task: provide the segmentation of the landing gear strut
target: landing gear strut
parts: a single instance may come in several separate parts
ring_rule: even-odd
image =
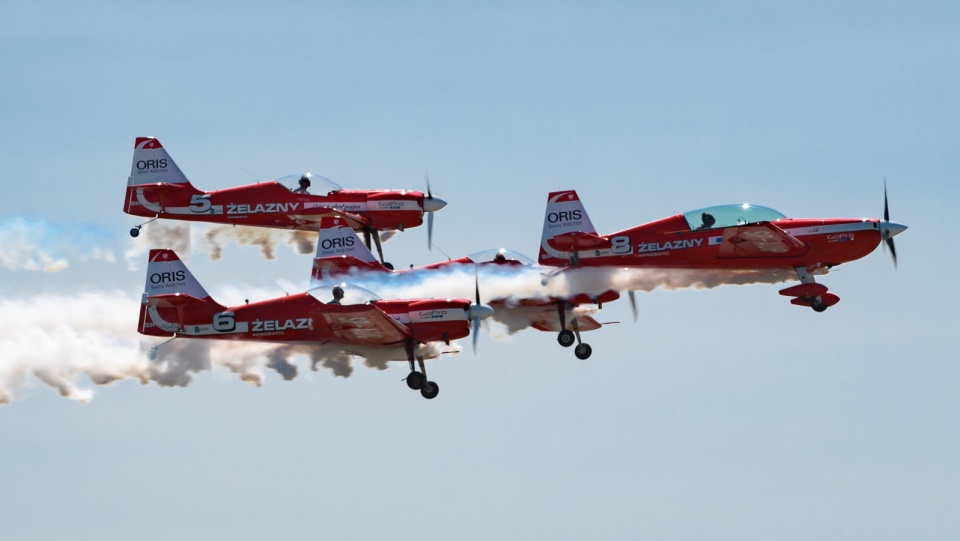
[[[569,347],[573,345],[574,341],[578,344],[574,351],[575,355],[578,359],[585,360],[589,358],[592,353],[592,349],[589,345],[581,341],[580,333],[577,319],[574,317],[571,322],[572,331],[566,328],[566,303],[562,300],[557,303],[558,314],[561,330],[558,334],[557,341],[563,347]]]
[[[409,365],[411,371],[405,379],[408,387],[413,390],[419,390],[422,396],[426,399],[432,399],[439,395],[439,387],[437,383],[428,380],[427,377],[423,357],[413,355],[413,340],[408,340],[405,345]],[[415,360],[419,367],[420,371],[416,371]]]

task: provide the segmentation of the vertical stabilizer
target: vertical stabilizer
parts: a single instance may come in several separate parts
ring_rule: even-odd
[[[321,219],[316,253],[311,276],[314,283],[329,280],[338,274],[345,274],[357,269],[371,270],[382,272],[390,271],[381,264],[360,239],[350,224],[342,218],[331,216],[326,216]]]
[[[189,184],[188,180],[158,140],[153,137],[138,137],[135,142],[131,173],[128,182],[128,186],[162,183],[175,184]]]
[[[215,315],[226,309],[212,299],[187,268],[174,251],[167,249],[155,249],[150,251],[144,292],[141,302],[138,329],[142,334],[157,336],[170,336],[176,333],[203,334],[215,321]]]
[[[560,235],[582,233],[596,235],[596,231],[586,212],[575,190],[570,190],[549,193],[543,226],[539,258],[539,263],[547,265],[565,265],[571,255],[549,246],[548,240]]]

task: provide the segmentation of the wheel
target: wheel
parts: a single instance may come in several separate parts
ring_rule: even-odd
[[[426,399],[432,399],[436,397],[439,393],[439,387],[436,383],[431,381],[427,381],[421,389],[421,395]]]
[[[138,237],[140,232],[140,228],[136,227],[130,230],[130,236],[134,238]]]
[[[413,390],[417,390],[421,389],[424,385],[425,380],[424,375],[417,371],[413,371],[406,377],[406,382],[409,388]]]
[[[394,269],[394,266],[389,262],[384,262],[383,265],[385,268],[391,271],[395,270]]]
[[[812,309],[816,312],[821,313],[825,311],[828,307],[827,305],[821,302],[814,302],[811,306]]]
[[[575,336],[573,332],[569,330],[564,330],[559,332],[557,339],[558,343],[563,347],[569,347],[573,344],[575,340]]]
[[[585,360],[589,358],[592,353],[592,347],[585,343],[580,343],[575,349],[575,354],[578,359]]]

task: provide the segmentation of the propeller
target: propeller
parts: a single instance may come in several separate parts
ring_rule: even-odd
[[[479,282],[478,269],[475,272],[475,302],[469,306],[468,313],[468,318],[472,323],[472,344],[474,353],[476,353],[477,346],[477,342],[481,320],[488,318],[494,314],[494,310],[490,306],[481,304],[479,288]]]
[[[635,291],[631,290],[628,290],[628,295],[630,302],[633,316],[633,320],[636,324],[638,317],[638,311],[636,302]]]
[[[890,218],[886,182],[886,178],[884,181],[884,208],[883,221],[880,222],[879,226],[882,238],[890,252],[895,269],[897,266],[897,258],[895,246],[893,238],[907,229],[907,226],[894,222],[890,222]]]
[[[434,216],[434,212],[439,210],[445,207],[447,203],[443,200],[437,197],[432,196],[431,188],[428,173],[425,173],[425,178],[427,189],[427,194],[424,199],[423,206],[423,210],[427,213],[428,243],[428,249],[432,250],[432,236]]]

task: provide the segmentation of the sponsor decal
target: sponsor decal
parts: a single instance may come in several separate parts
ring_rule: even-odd
[[[136,166],[138,171],[149,170],[165,170],[168,166],[167,159],[151,159],[149,160],[140,160],[136,162]]]
[[[247,214],[270,213],[287,213],[296,211],[301,203],[295,202],[293,203],[271,203],[251,205],[252,204],[227,204],[227,215]]]
[[[547,214],[547,221],[550,223],[568,222],[582,220],[582,212],[578,209],[568,211],[552,212]]]
[[[422,311],[417,313],[418,317],[422,319],[443,319],[447,314],[449,310],[433,310],[429,311]]]
[[[714,246],[719,245],[723,242],[723,237],[721,236],[713,236],[708,238],[708,246]]]
[[[840,233],[836,234],[827,235],[827,242],[846,242],[855,240],[855,236],[854,233]]]
[[[278,320],[257,320],[253,321],[253,327],[252,332],[256,333],[267,332],[275,332],[289,330],[313,330],[313,320],[310,318],[296,318],[298,319]]]
[[[321,248],[324,250],[329,250],[349,248],[353,247],[355,245],[356,237],[352,235],[351,236],[335,238],[329,238],[321,240]]]
[[[640,254],[656,252],[663,252],[671,250],[678,250],[699,247],[703,244],[703,239],[687,239],[683,240],[648,243],[638,243],[637,250]]]
[[[176,271],[152,273],[149,278],[151,283],[157,285],[185,281],[185,271],[183,270]]]

